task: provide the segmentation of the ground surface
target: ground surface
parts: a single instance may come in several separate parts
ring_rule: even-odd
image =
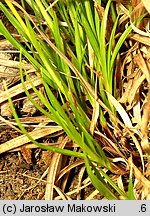
[[[40,182],[37,184],[38,180],[44,171],[44,167],[42,163],[40,161],[32,165],[25,164],[27,163],[23,161],[22,162],[21,158],[18,153],[10,153],[8,154],[2,155],[0,159],[0,189],[1,193],[0,194],[0,198],[1,200],[8,199],[10,200],[15,199],[42,199],[44,195],[45,187],[46,184],[44,182]]]
[[[47,182],[48,167],[51,167],[51,164],[53,156],[52,152],[47,151],[34,147],[32,150],[21,147],[18,151],[17,149],[1,154],[0,159],[0,200],[15,200],[22,199],[29,200],[45,199],[45,193]],[[98,199],[102,199],[99,193],[95,191],[94,187],[91,184],[85,172],[84,165],[81,161],[78,167],[73,168],[69,174],[59,182],[58,186],[67,194],[69,199],[86,199],[94,193],[91,198]],[[6,143],[14,137],[14,134],[16,139],[19,134],[17,134],[10,128],[6,130],[6,127],[1,126],[0,143]],[[64,157],[62,158],[64,166],[72,166],[73,159]],[[56,140],[56,134],[53,139],[52,135],[51,138],[47,137],[45,139],[54,143],[54,140]],[[63,199],[57,194],[59,193],[54,193],[54,199]],[[84,169],[82,174],[79,175],[81,169]],[[64,190],[63,184],[64,186],[66,179],[67,181]],[[80,188],[81,185],[84,187],[81,191]],[[86,181],[85,183],[81,181],[81,179]],[[31,144],[27,144],[26,147]],[[77,188],[79,188],[77,193]]]

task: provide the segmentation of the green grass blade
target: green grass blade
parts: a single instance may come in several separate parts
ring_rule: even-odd
[[[86,168],[88,175],[90,178],[92,183],[97,190],[106,198],[110,200],[116,200],[118,199],[114,194],[111,189],[106,182],[103,181],[105,180],[100,179],[99,180],[95,174],[94,174],[92,169],[91,168],[89,160],[86,155],[84,151],[84,156],[85,156],[84,160],[85,162]]]
[[[107,57],[106,52],[106,43],[105,39],[106,35],[106,30],[107,22],[108,14],[111,2],[111,0],[109,0],[106,6],[103,17],[101,25],[100,36],[100,41],[101,39],[100,46],[100,52],[101,66],[102,74],[104,79],[105,87],[107,91],[111,92],[111,89],[108,87],[110,87],[108,77],[107,64],[106,55]]]
[[[74,152],[70,150],[65,149],[61,149],[57,147],[53,146],[46,146],[39,143],[32,138],[28,133],[24,127],[23,127],[21,122],[20,121],[15,109],[11,98],[10,97],[9,93],[8,95],[8,99],[10,106],[11,109],[14,117],[18,126],[22,131],[29,139],[30,140],[36,145],[40,148],[47,150],[51,150],[51,151],[67,155],[77,157],[84,159],[84,158],[83,154],[78,152]],[[5,82],[4,83],[5,89],[7,92],[7,86]]]
[[[128,191],[128,200],[135,200],[133,188],[133,169],[131,166],[130,171],[129,178]]]

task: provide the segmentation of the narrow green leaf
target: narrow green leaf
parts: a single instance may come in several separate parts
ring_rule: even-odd
[[[133,167],[131,167],[130,170],[129,178],[128,191],[128,200],[135,200],[133,188]]]
[[[97,190],[106,198],[110,200],[116,200],[118,199],[114,194],[108,184],[106,183],[102,180],[98,179],[96,175],[94,175],[93,170],[91,168],[89,160],[87,157],[85,151],[84,153],[84,159],[86,167],[87,172],[89,177],[90,177],[92,183]]]

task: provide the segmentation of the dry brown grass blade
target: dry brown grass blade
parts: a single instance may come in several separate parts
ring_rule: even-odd
[[[139,42],[145,45],[150,46],[150,38],[148,37],[143,36],[138,34],[131,34],[127,37],[129,38]]]
[[[133,22],[137,19],[142,15],[143,15],[143,14],[145,11],[145,9],[141,0],[132,0],[132,11],[131,18],[131,22]],[[133,25],[133,30],[134,28],[135,26],[135,29],[137,29],[141,27],[142,25],[142,20],[136,24],[136,26]],[[132,23],[131,24],[132,26]]]
[[[132,84],[132,88],[130,89],[130,93],[128,97],[128,101],[131,109],[136,103],[137,105],[138,100],[137,100],[138,98],[137,97],[139,94],[139,89],[145,79],[145,75],[143,73],[143,75],[139,77],[138,74],[134,79]]]
[[[115,1],[117,2],[116,7],[117,13],[119,14],[123,14],[123,15],[119,20],[119,25],[121,25],[121,23],[125,21],[130,15],[129,11],[127,9],[124,4],[121,4],[124,2],[119,1]]]
[[[45,143],[46,142],[42,143],[40,141],[40,144],[47,146],[54,146],[59,147],[60,143],[56,142],[55,143],[51,142]],[[26,146],[27,149],[33,149],[38,148],[38,146],[34,144],[30,143],[29,142]],[[17,148],[9,150],[8,152],[13,152],[22,150],[21,149],[21,147],[17,147]],[[71,146],[74,148],[77,148],[78,146],[79,145],[75,144]],[[66,145],[66,148],[70,148],[70,144],[68,142]]]
[[[128,101],[128,97],[131,90],[132,83],[133,83],[132,79],[135,75],[135,73],[133,73],[133,68],[132,53],[136,50],[137,50],[138,46],[137,48],[137,43],[135,43],[128,51],[128,53],[127,51],[124,59],[122,63],[120,60],[120,70],[118,70],[118,73],[120,77],[119,76],[119,80],[117,75],[116,79],[116,83],[117,81],[118,83],[117,87],[120,89],[116,91],[120,91],[120,95],[119,99],[120,98],[119,102],[122,103],[126,103]],[[123,84],[124,82],[124,71],[126,71],[127,69],[127,76],[126,74],[127,82],[128,83]],[[122,91],[125,87],[125,90],[123,94],[122,95]]]
[[[145,169],[144,162],[142,149],[140,144],[137,138],[131,133],[130,136],[131,136],[134,143],[139,153],[141,159],[142,165],[143,172]]]
[[[87,41],[88,48],[89,58],[89,64],[92,69],[93,67],[94,58],[95,54],[94,56],[94,51],[88,39]]]
[[[10,150],[21,146],[31,141],[29,139],[26,135],[22,135],[20,136],[19,136],[13,139],[2,144],[1,143],[0,150],[0,154],[6,152]],[[28,132],[29,135],[35,140],[45,136],[56,132],[62,130],[62,128],[60,127],[56,127],[52,128],[42,128],[35,130],[31,132]]]
[[[121,63],[120,53],[118,53],[116,60],[116,65],[115,70],[114,79],[116,83],[116,98],[119,99],[122,91],[122,82],[123,84],[122,79],[122,72],[121,68],[122,62]]]
[[[57,179],[56,183],[68,172],[72,169],[80,165],[84,164],[84,160],[82,159],[81,159],[77,160],[77,161],[70,164],[62,169],[59,173],[57,177]]]
[[[13,57],[8,53],[4,53],[0,51],[0,78],[6,78],[8,83],[9,81],[7,80],[11,80],[11,78],[18,80],[19,80],[19,68],[14,66],[16,65],[12,63],[14,62],[11,60],[9,60]],[[1,88],[1,84],[0,87],[2,91],[3,89]],[[8,65],[7,63],[8,61]]]
[[[120,157],[117,157],[110,160],[114,163],[118,162],[116,163],[120,164],[118,163],[123,163],[125,167],[125,170],[129,170],[129,166],[127,160],[124,159]]]
[[[121,103],[127,103],[128,101],[129,94],[130,94],[133,82],[133,81],[131,78],[126,85],[126,87],[124,93],[123,92],[122,96],[119,101]]]
[[[147,26],[144,26],[145,23],[143,19],[136,23],[136,25],[134,25],[134,21],[136,20],[146,12],[145,8],[141,0],[138,0],[135,4],[133,8],[132,13],[130,19],[131,25],[133,30],[140,35],[142,35],[148,37],[150,36],[150,34],[147,30],[147,32],[145,31],[146,27]]]
[[[3,66],[9,67],[16,68],[20,69],[20,62],[19,61],[9,60],[1,59],[0,57],[0,65]],[[22,68],[26,70],[31,70],[35,71],[35,68],[30,64],[26,63],[22,63]]]
[[[125,157],[124,156],[116,145],[115,143],[114,143],[107,137],[99,131],[95,131],[96,135],[97,134],[101,137],[105,139],[108,143],[108,146],[109,144],[111,148],[113,148],[116,153],[121,157],[125,159]]]
[[[24,92],[24,88],[21,82],[20,84],[16,85],[5,91],[0,93],[0,104],[8,100],[8,95],[10,95],[10,97],[13,97],[20,94],[20,93]],[[32,84],[36,87],[42,84],[42,82],[40,78],[36,77],[36,78],[31,79]],[[31,89],[32,87],[29,81],[25,81],[24,83],[26,87],[27,90]]]
[[[135,106],[133,108],[133,115],[134,119],[133,120],[134,123],[137,123],[138,128],[141,124],[141,120],[142,118],[141,113],[141,109],[140,105],[141,107],[140,102],[140,96],[139,96],[137,104],[135,104]]]
[[[90,126],[90,129],[89,129],[92,135],[93,135],[95,127],[96,127],[97,122],[99,115],[99,104],[96,100],[97,96],[96,88],[97,90],[97,83],[96,81],[95,88],[95,95],[93,109],[92,118]]]
[[[150,120],[150,84],[149,86],[148,94],[147,99],[147,101],[143,109],[143,114],[141,124],[141,131],[143,136],[141,142],[142,149],[147,153],[150,154],[150,145],[148,139],[148,124]]]
[[[36,124],[39,123],[43,123],[41,122],[48,123],[53,122],[53,119],[52,121],[49,117],[45,116],[42,116],[42,115],[40,116],[33,117],[29,117],[19,118],[19,119],[23,126],[28,127],[40,127]],[[13,119],[9,120],[5,120],[4,118],[0,116],[0,126],[4,125],[8,125],[18,131],[21,132],[21,130],[20,130],[16,127],[14,126],[17,125],[16,121]],[[52,127],[50,126],[45,126],[48,127]],[[44,125],[43,127],[45,127]]]
[[[134,63],[135,61],[136,65],[138,65],[138,66],[141,70],[145,76],[147,80],[148,84],[150,81],[150,77],[149,70],[145,61],[140,51],[139,52],[138,54],[134,56]]]
[[[141,77],[140,73],[136,73],[135,77],[133,78],[135,79],[130,79],[126,85],[125,91],[122,96],[120,100],[118,101],[121,103],[127,103],[127,101],[129,105],[127,106],[127,110],[129,110],[137,104],[140,98],[139,95],[139,90],[142,84],[145,79],[145,75],[143,74]]]
[[[86,169],[85,166],[86,165],[82,166],[79,172],[78,177],[77,190],[77,200],[80,200],[81,198],[81,190],[80,190],[82,183],[83,176],[85,172]]]
[[[70,200],[72,199],[68,196],[70,195],[65,194],[60,188],[54,185],[52,185],[55,190],[56,190],[59,195],[61,200]]]
[[[122,176],[121,175],[117,177],[117,184],[120,189],[125,192],[124,189],[125,189],[123,183]]]
[[[46,200],[53,200],[53,190],[56,178],[60,170],[61,166],[62,155],[58,153],[54,152],[50,162],[49,169],[47,177],[47,180],[48,184],[46,184],[45,199]],[[67,136],[64,140],[64,136],[58,138],[61,139],[61,143],[60,143],[59,147],[63,149],[64,148],[66,144],[70,139]]]
[[[70,196],[76,193],[77,193],[78,189],[75,189],[66,193],[65,194],[66,196]],[[81,185],[80,189],[81,190],[89,186],[90,184],[91,186],[91,182],[87,182],[89,183],[85,183],[82,187]],[[61,200],[61,196],[57,196],[57,198],[56,196],[54,200]]]
[[[4,122],[5,124],[12,128],[16,130],[17,132],[22,133],[22,131],[16,127],[8,120],[7,120],[1,116],[0,117],[0,121]]]
[[[133,163],[131,156],[128,160],[130,167],[133,167],[135,177],[138,181],[140,185],[141,183],[144,192],[145,198],[148,200],[150,200],[150,181],[146,178],[145,177],[140,171]]]
[[[147,163],[145,175],[149,178],[150,176],[150,160],[149,158]]]
[[[127,113],[123,107],[119,102],[119,101],[116,100],[110,93],[106,92],[107,95],[110,101],[117,111],[122,119],[124,123],[127,128],[132,128],[132,126],[133,128],[132,123]]]
[[[146,10],[150,13],[150,1],[148,0],[142,0],[144,6]]]
[[[33,117],[29,117],[19,118],[19,119],[21,123],[31,123],[29,124],[34,123],[42,123],[42,122],[46,123],[53,122],[49,117],[42,115],[40,116]],[[12,122],[15,122],[15,120],[13,121],[12,119]]]

